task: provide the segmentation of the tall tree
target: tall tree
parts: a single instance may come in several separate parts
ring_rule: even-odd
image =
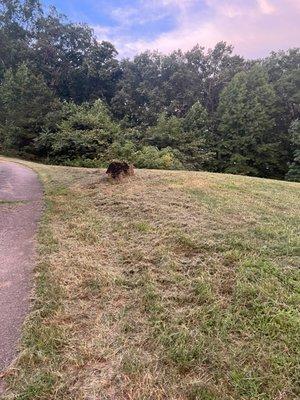
[[[291,123],[290,133],[292,137],[293,149],[293,160],[289,166],[288,173],[287,171],[286,178],[287,180],[300,182],[300,120],[296,120]]]
[[[24,61],[28,61],[32,54],[30,46],[33,36],[33,28],[37,20],[42,14],[42,9],[39,0],[1,0],[0,5],[0,82],[3,78],[5,71],[10,68],[14,68]]]
[[[4,79],[0,87],[1,111],[0,115],[1,121],[1,139],[3,148],[9,150],[13,149],[24,152],[33,152],[34,146],[34,141],[40,133],[43,127],[46,116],[50,111],[58,107],[58,103],[53,94],[47,86],[42,77],[31,71],[26,64],[22,64],[14,73],[10,68],[5,74]]]
[[[280,138],[275,135],[273,130],[275,123],[274,116],[276,99],[274,89],[268,82],[268,76],[262,67],[256,65],[251,68],[249,72],[241,72],[237,74],[223,91],[220,97],[220,102],[218,111],[220,120],[219,129],[220,136],[219,138],[218,153],[220,166],[221,170],[232,173],[247,174],[261,176],[278,177],[282,176],[284,169],[282,165],[280,146]]]
[[[48,86],[62,99],[73,100],[79,103],[85,101],[101,98],[109,102],[114,95],[116,83],[120,75],[119,63],[116,57],[118,52],[110,42],[99,42],[96,38],[92,29],[86,25],[70,23],[64,16],[58,13],[54,7],[50,8],[50,13],[45,12],[38,0],[2,0],[0,4],[0,82],[6,70],[10,68],[16,69],[22,62],[26,62],[31,68],[43,76]]]
[[[179,150],[185,155],[184,163],[191,169],[195,169],[197,170],[205,168],[212,169],[214,144],[211,126],[211,120],[207,111],[198,100],[190,109],[183,121],[183,140]]]
[[[284,158],[283,162],[286,168],[285,172],[287,172],[288,164],[293,160],[293,148],[294,146],[291,139],[290,128],[293,121],[300,118],[300,49],[289,49],[288,51],[272,52],[271,55],[261,62],[264,67],[268,72],[269,82],[272,84],[276,94],[276,105],[274,117],[275,121],[274,133],[279,137],[281,137],[281,142],[280,149],[281,153]]]
[[[183,126],[185,131],[194,132],[200,135],[207,135],[209,122],[209,116],[207,111],[198,100],[190,109],[186,115],[184,121]]]
[[[86,25],[80,24],[74,24],[69,22],[53,8],[50,13],[39,18],[36,24],[35,33],[35,39],[32,46],[34,56],[33,61],[37,70],[41,72],[49,86],[53,89],[58,96],[63,99],[76,101],[78,103],[99,98],[109,101],[113,96],[116,82],[120,73],[119,64],[116,58],[117,52],[113,45],[108,42],[98,42],[95,37],[92,29]]]
[[[168,147],[177,148],[182,139],[182,121],[178,118],[174,116],[167,117],[166,113],[162,113],[159,117],[156,126],[151,127],[147,130],[146,139],[146,143],[150,145],[155,146],[160,149]]]
[[[211,114],[216,111],[219,93],[235,74],[243,68],[244,60],[240,57],[232,54],[232,47],[222,42],[217,44],[215,48],[205,53],[204,48],[197,46],[185,53],[180,50],[175,51],[168,55],[164,55],[157,52],[146,52],[136,56],[132,61],[126,60],[121,63],[122,77],[117,86],[116,94],[112,101],[113,111],[118,118],[122,118],[130,126],[137,125],[146,126],[153,125],[158,115],[162,112],[182,118],[196,101],[203,103]]]

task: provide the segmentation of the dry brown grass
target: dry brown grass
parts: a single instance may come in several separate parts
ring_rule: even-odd
[[[299,280],[297,266],[299,184],[219,174],[157,171],[137,171],[135,176],[116,183],[105,178],[103,171],[78,168],[56,167],[26,163],[38,171],[44,184],[47,209],[40,231],[40,258],[36,276],[36,296],[35,307],[26,325],[21,355],[8,376],[11,390],[6,399],[61,399],[65,400],[172,399],[176,400],[251,399],[297,399],[297,378],[299,326],[297,287]]]

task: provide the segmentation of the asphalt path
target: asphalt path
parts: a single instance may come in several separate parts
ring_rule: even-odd
[[[36,257],[36,241],[37,225],[42,211],[42,187],[36,173],[30,169],[16,163],[4,161],[0,159],[0,374],[4,372],[17,355],[19,341],[23,322],[29,310],[33,273]],[[0,395],[3,390],[3,382],[0,376]]]

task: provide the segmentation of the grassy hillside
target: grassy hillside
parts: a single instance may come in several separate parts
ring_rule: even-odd
[[[57,167],[26,163],[39,172],[45,187],[46,209],[39,236],[39,264],[36,271],[36,297],[34,309],[26,325],[21,356],[8,376],[11,391],[8,399],[56,399],[67,400],[100,399],[167,400],[264,399],[275,400],[296,399],[299,367],[299,260],[297,256],[299,217],[299,184],[237,176],[193,172],[137,171],[135,177],[116,183],[107,180],[103,171],[77,168]]]

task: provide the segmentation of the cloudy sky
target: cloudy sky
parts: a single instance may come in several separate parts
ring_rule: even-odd
[[[45,5],[53,4],[73,21],[85,22],[92,26],[100,40],[109,40],[114,43],[121,56],[131,56],[146,49],[159,50],[166,53],[179,48],[186,50],[191,48],[196,44],[208,47],[214,46],[216,42],[223,40],[234,45],[236,52],[250,58],[264,56],[272,50],[286,49],[300,46],[300,0],[43,0]]]

